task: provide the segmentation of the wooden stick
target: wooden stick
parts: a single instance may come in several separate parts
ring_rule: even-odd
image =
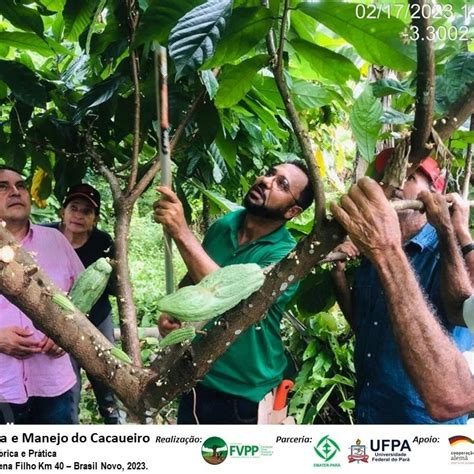
[[[160,158],[161,177],[160,184],[171,188],[172,184],[171,161],[170,154],[169,131],[168,106],[167,63],[167,49],[155,43],[155,51],[154,55],[155,65],[155,79],[157,107],[157,114],[160,129],[159,136]],[[174,276],[172,252],[172,239],[166,231],[164,231],[164,246],[166,293],[169,294],[174,291]]]
[[[424,210],[424,206],[422,202],[417,200],[401,200],[397,201],[391,201],[391,204],[393,208],[397,211],[405,210],[409,209],[418,210]],[[469,207],[472,208],[474,207],[474,201],[468,201],[469,203]],[[448,203],[448,207],[450,207],[452,203]]]

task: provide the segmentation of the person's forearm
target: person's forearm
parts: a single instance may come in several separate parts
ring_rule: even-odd
[[[467,269],[469,273],[471,283],[474,287],[474,250],[472,250],[465,255],[464,256],[464,261]],[[462,229],[457,232],[457,237],[459,244],[461,248],[471,243],[472,239],[469,229]]]
[[[464,258],[465,264],[469,274],[472,287],[474,288],[474,249],[464,256]]]
[[[394,333],[399,346],[402,359],[413,383],[417,388],[431,416],[438,419],[450,419],[474,410],[474,381],[467,362],[440,325],[426,303],[415,276],[406,256],[401,248],[394,248],[390,251],[371,258],[377,269],[386,295]]]
[[[464,325],[464,321],[462,317],[462,307],[464,302],[472,293],[472,285],[471,280],[465,266],[464,260],[459,248],[454,230],[450,227],[443,232],[438,232],[441,258],[441,292],[446,312],[451,322],[458,325]]]
[[[220,268],[214,260],[208,255],[199,242],[189,229],[190,228],[186,228],[178,235],[173,238],[188,270],[189,275],[195,284],[199,282],[203,278],[210,273]]]

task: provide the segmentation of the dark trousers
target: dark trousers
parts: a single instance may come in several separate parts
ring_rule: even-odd
[[[192,390],[182,396],[179,406],[178,413],[178,424],[257,424],[258,414],[258,403],[236,396],[217,391],[198,384],[195,388],[195,395]],[[194,402],[196,406],[195,411],[197,418],[194,416],[193,409]]]
[[[90,382],[96,399],[99,412],[106,424],[118,424],[120,420],[118,419],[117,402],[113,393],[107,386],[87,373],[87,376]],[[81,368],[73,356],[71,358],[71,362],[76,375],[77,381],[75,387],[73,387],[73,392],[76,408],[77,406],[76,417],[76,423],[78,423],[79,404],[82,386],[80,373]],[[114,343],[112,316],[111,312],[97,327],[100,331],[110,342]]]
[[[0,424],[14,423],[15,424],[74,424],[75,418],[75,409],[72,388],[63,394],[55,397],[30,397],[26,403],[22,404],[0,403]]]

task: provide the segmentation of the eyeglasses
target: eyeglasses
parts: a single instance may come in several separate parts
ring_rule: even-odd
[[[0,182],[0,194],[4,194],[11,191],[15,189],[18,191],[27,191],[27,187],[25,182],[21,181],[19,182],[18,182],[13,185],[7,182]]]
[[[299,201],[294,195],[291,190],[289,182],[285,176],[277,174],[277,171],[274,167],[264,173],[264,176],[269,177],[275,177],[274,182],[280,191],[287,193],[289,193],[296,205],[302,207]]]

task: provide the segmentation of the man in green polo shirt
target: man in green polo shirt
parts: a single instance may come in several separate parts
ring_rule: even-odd
[[[207,232],[201,246],[185,222],[182,205],[174,193],[167,187],[158,187],[163,197],[154,204],[155,218],[173,238],[188,269],[188,275],[194,283],[199,282],[203,277],[222,266],[240,263],[256,263],[263,267],[278,262],[294,248],[295,241],[284,226],[287,221],[298,215],[312,203],[314,196],[306,167],[299,162],[291,162],[273,166],[265,175],[258,178],[244,199],[244,208],[230,213],[216,221]],[[214,364],[203,380],[192,392],[183,395],[178,412],[178,424],[256,424],[258,414],[258,405],[265,395],[280,383],[287,364],[280,334],[280,322],[285,306],[295,291],[297,286],[292,286],[273,303],[264,319],[244,332]],[[167,315],[161,315],[158,324],[162,336],[180,325],[169,319]]]

